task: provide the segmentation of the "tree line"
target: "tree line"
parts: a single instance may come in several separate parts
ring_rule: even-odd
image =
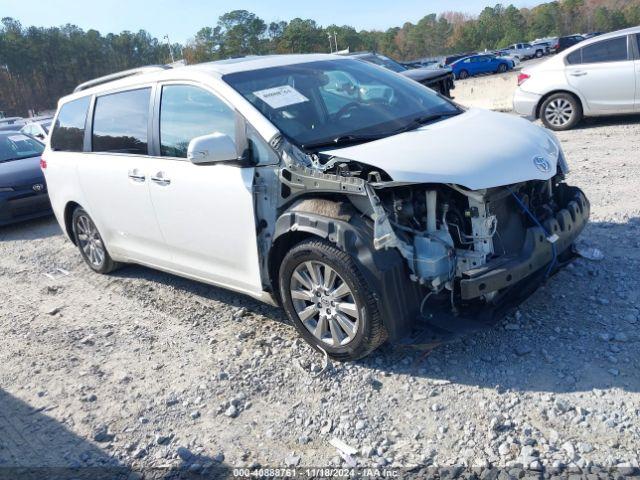
[[[0,110],[9,115],[26,115],[28,111],[54,108],[58,98],[68,93],[81,82],[110,73],[143,65],[168,63],[173,59],[184,59],[188,64],[247,55],[328,52],[331,38],[333,48],[358,50],[374,50],[402,60],[430,57],[451,53],[500,48],[509,44],[543,37],[593,31],[609,31],[640,24],[640,0],[561,0],[545,3],[529,9],[500,4],[485,8],[477,17],[455,12],[426,15],[415,24],[410,22],[385,30],[359,30],[347,25],[320,25],[312,19],[295,18],[289,21],[267,22],[247,10],[236,10],[221,15],[214,25],[202,28],[185,44],[168,44],[145,31],[102,34],[94,29],[84,30],[74,25],[55,27],[24,27],[15,19],[3,18],[0,25]]]

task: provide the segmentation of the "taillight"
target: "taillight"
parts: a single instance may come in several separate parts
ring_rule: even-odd
[[[47,168],[47,163],[43,156],[42,158],[41,156],[40,161],[40,166],[42,170],[43,170]]]
[[[518,86],[522,85],[524,82],[530,78],[530,75],[525,73],[520,73],[517,78],[518,84]]]

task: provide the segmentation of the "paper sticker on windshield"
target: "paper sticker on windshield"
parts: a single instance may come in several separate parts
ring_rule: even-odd
[[[294,88],[288,85],[281,86],[257,91],[252,92],[254,95],[262,100],[272,108],[277,109],[296,104],[308,101],[308,99]]]
[[[8,139],[14,142],[18,142],[28,140],[30,139],[26,135],[18,134],[20,135],[16,135],[8,136]]]

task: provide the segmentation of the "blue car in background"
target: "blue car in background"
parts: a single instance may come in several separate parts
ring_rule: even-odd
[[[514,68],[514,62],[509,59],[497,57],[495,55],[482,54],[464,57],[454,62],[450,65],[457,80],[458,79],[464,79],[475,75],[493,73],[503,73]]]
[[[41,167],[41,155],[44,149],[44,145],[33,138],[16,131],[12,132],[0,131],[0,226],[52,214],[50,202],[48,197],[46,183]]]

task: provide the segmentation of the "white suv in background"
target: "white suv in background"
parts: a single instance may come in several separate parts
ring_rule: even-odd
[[[418,83],[379,66],[347,57],[328,55],[287,55],[229,60],[178,68],[148,67],[86,82],[61,101],[42,161],[54,212],[64,232],[74,242],[90,269],[106,274],[123,263],[137,263],[240,292],[270,303],[282,305],[301,335],[314,347],[339,360],[362,358],[386,340],[402,344],[431,343],[434,332],[445,335],[489,326],[534,291],[538,285],[572,258],[571,245],[589,217],[589,204],[580,190],[564,183],[567,168],[559,142],[549,131],[513,116],[481,110],[465,110]],[[501,138],[500,149],[486,139]]]
[[[606,115],[640,113],[640,26],[595,37],[582,42],[546,61],[531,68],[524,68],[518,79],[519,86],[515,93],[513,102],[515,111],[522,115],[533,118],[540,118],[547,127],[554,130],[565,130],[573,128],[584,116],[602,116]]]

